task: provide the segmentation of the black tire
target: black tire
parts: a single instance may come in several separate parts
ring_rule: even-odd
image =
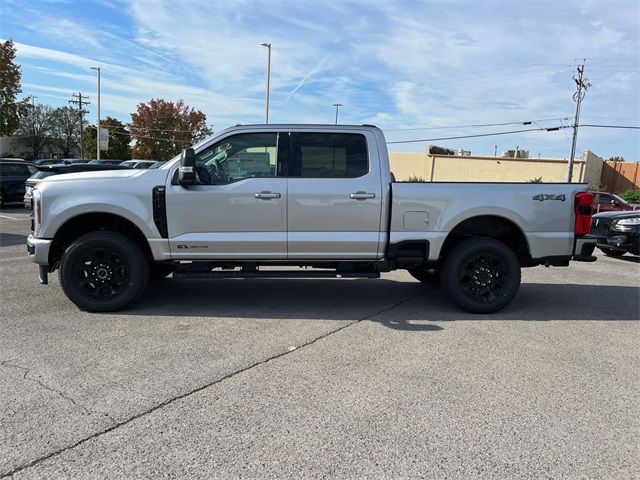
[[[151,280],[161,280],[172,274],[175,270],[175,266],[171,264],[153,263],[150,268],[150,276]]]
[[[605,255],[615,257],[619,257],[624,256],[626,252],[621,250],[617,250],[608,248],[604,248],[598,247]]]
[[[409,274],[419,281],[424,284],[431,285],[436,285],[440,284],[440,273],[436,270],[427,268],[423,266],[415,267],[407,270]]]
[[[104,312],[118,310],[137,300],[147,288],[150,272],[150,266],[143,250],[138,244],[122,234],[111,231],[96,231],[81,236],[72,242],[63,255],[60,263],[59,277],[62,288],[68,298],[82,310],[97,312]]]
[[[511,302],[517,293],[521,282],[521,274],[520,263],[512,250],[502,243],[494,239],[482,237],[474,237],[461,242],[453,248],[445,259],[441,271],[441,285],[448,296],[458,305],[465,310],[472,313],[493,313],[503,308]]]

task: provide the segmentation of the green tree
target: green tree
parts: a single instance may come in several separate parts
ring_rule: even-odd
[[[131,135],[123,122],[111,117],[107,117],[101,120],[101,127],[109,129],[109,149],[105,151],[101,151],[101,158],[106,159],[120,159],[124,160],[131,159]],[[96,147],[96,129],[95,125],[89,125],[85,131],[84,138],[84,151],[85,157],[95,159],[97,154]]]
[[[25,100],[18,102],[17,95],[22,92],[20,83],[21,77],[20,66],[15,63],[16,48],[13,41],[10,39],[0,43],[0,136],[12,135],[18,126],[20,117],[27,104]]]
[[[130,126],[131,135],[135,139],[136,143],[133,149],[133,157],[157,160],[168,160],[185,148],[197,142],[212,133],[206,124],[206,115],[202,112],[186,105],[181,99],[175,103],[166,101],[162,99],[153,99],[147,103],[140,103],[137,108],[137,112],[131,115],[132,119]]]
[[[70,107],[67,106],[58,108],[52,111],[52,134],[51,143],[56,147],[62,151],[63,158],[72,158],[74,153],[79,147],[79,139],[80,135],[79,128],[79,118],[78,111]]]
[[[18,127],[15,132],[18,135],[24,137],[24,143],[32,148],[32,159],[37,159],[41,150],[50,143],[53,135],[54,120],[53,119],[53,108],[47,105],[38,104],[27,106],[20,114]]]

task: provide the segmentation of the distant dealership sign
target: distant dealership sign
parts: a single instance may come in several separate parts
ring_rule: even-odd
[[[100,137],[99,135],[100,150],[108,150],[109,146],[109,130],[106,128],[100,127]]]

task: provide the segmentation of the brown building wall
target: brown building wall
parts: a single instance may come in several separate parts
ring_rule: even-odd
[[[601,178],[601,187],[603,190],[615,193],[621,193],[628,190],[636,188],[640,188],[640,178],[639,163],[613,162],[607,161],[603,163]]]

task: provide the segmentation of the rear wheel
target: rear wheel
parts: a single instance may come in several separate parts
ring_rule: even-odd
[[[603,248],[599,247],[599,248],[605,255],[615,257],[619,257],[623,256],[626,252],[621,250],[617,250],[609,248]]]
[[[515,296],[519,288],[521,280],[521,274],[519,261],[511,249],[499,241],[489,238],[477,237],[462,241],[451,250],[444,261],[441,272],[441,283],[444,290],[453,301],[465,310],[474,313],[490,313],[498,311],[510,303]]]
[[[146,289],[149,279],[149,263],[141,247],[129,238],[119,233],[110,231],[97,231],[80,236],[66,250],[60,262],[59,277],[62,288],[69,299],[81,309],[98,312],[113,311],[124,307],[138,299]]]

